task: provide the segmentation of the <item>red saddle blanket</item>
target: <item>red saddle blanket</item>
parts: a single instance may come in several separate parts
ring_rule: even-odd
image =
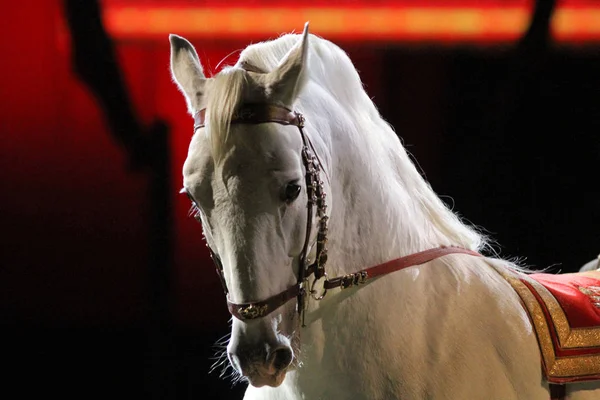
[[[513,274],[506,271],[501,272],[519,295],[535,329],[542,357],[543,368],[548,382],[560,384],[600,379],[600,271],[557,275],[551,274]]]

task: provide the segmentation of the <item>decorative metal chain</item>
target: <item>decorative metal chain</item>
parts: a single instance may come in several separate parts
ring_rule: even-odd
[[[318,226],[317,240],[316,259],[315,258],[316,267],[315,274],[317,280],[325,275],[325,266],[328,257],[326,243],[327,245],[328,221],[326,199],[326,194],[324,188],[324,182],[319,179],[320,166],[317,159],[312,152],[309,146],[304,146],[302,152],[303,158],[307,171],[307,187],[308,207],[312,207],[316,205],[317,215],[319,219]]]
[[[312,297],[316,300],[321,300],[326,294],[326,288],[319,296],[315,288],[316,282],[323,278],[327,279],[327,275],[325,270],[325,266],[328,258],[327,247],[328,221],[326,199],[326,193],[324,189],[324,183],[320,178],[319,174],[321,166],[317,158],[307,142],[302,151],[303,159],[306,169],[307,185],[308,207],[316,206],[316,210],[318,219],[318,226],[316,248],[316,255],[314,265],[314,273],[315,277],[309,292]],[[304,309],[302,315],[302,326],[304,326]],[[308,276],[303,284],[307,284]],[[304,307],[308,306],[305,302]]]
[[[315,271],[315,278],[319,279],[325,275],[325,265],[328,258],[327,247],[328,221],[326,199],[326,194],[324,190],[324,181],[319,180],[316,191],[317,203],[317,214],[320,219],[318,228],[316,258],[317,269]]]

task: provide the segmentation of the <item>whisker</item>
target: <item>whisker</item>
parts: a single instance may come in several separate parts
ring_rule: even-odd
[[[220,375],[221,376],[223,375],[223,371],[227,371],[227,367],[226,362],[227,364],[228,360],[227,358],[220,357],[219,359],[212,364],[209,370],[209,374],[210,374],[217,370],[219,367],[223,367],[221,372]]]
[[[214,346],[216,345],[217,346],[219,347],[225,344],[229,341],[231,334],[232,333],[228,333],[216,341]]]
[[[232,387],[240,383],[248,381],[247,379],[236,370],[230,362],[227,353],[227,345],[230,339],[231,333],[227,333],[216,341],[212,348],[216,350],[214,357],[209,358],[214,361],[209,370],[209,374],[216,372],[220,369],[219,376],[220,379],[229,380],[231,381]]]
[[[199,211],[199,210],[196,206],[192,204],[188,212],[188,217],[191,217],[192,215],[194,218]]]

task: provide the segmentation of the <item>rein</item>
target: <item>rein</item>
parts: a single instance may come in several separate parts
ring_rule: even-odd
[[[306,235],[300,258],[300,264],[297,283],[289,288],[262,301],[242,303],[234,303],[229,300],[229,295],[220,258],[209,246],[209,250],[225,293],[229,312],[239,320],[252,320],[266,316],[293,299],[297,298],[297,311],[301,318],[303,327],[306,307],[306,297],[308,293],[316,300],[322,300],[330,289],[339,288],[344,289],[363,284],[371,279],[417,265],[423,264],[448,254],[465,254],[480,256],[477,252],[457,247],[442,247],[430,249],[393,260],[353,273],[329,279],[324,269],[327,259],[327,227],[328,221],[324,182],[318,178],[322,168],[313,146],[303,129],[305,120],[301,113],[294,112],[285,107],[272,104],[247,104],[234,114],[230,124],[247,124],[276,123],[287,126],[297,126],[303,142],[302,157],[306,173],[305,177],[307,196],[307,214]],[[316,256],[314,263],[309,265],[308,256],[315,208],[319,220],[318,224]],[[205,126],[206,116],[206,108],[194,114],[194,131]],[[318,295],[314,286],[321,278],[325,278],[322,293]],[[308,289],[308,279],[314,275],[312,286]]]

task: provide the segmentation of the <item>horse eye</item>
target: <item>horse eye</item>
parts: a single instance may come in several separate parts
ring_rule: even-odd
[[[288,183],[285,187],[284,194],[284,200],[288,203],[290,203],[296,199],[299,195],[301,190],[301,186],[296,183],[292,182]]]

